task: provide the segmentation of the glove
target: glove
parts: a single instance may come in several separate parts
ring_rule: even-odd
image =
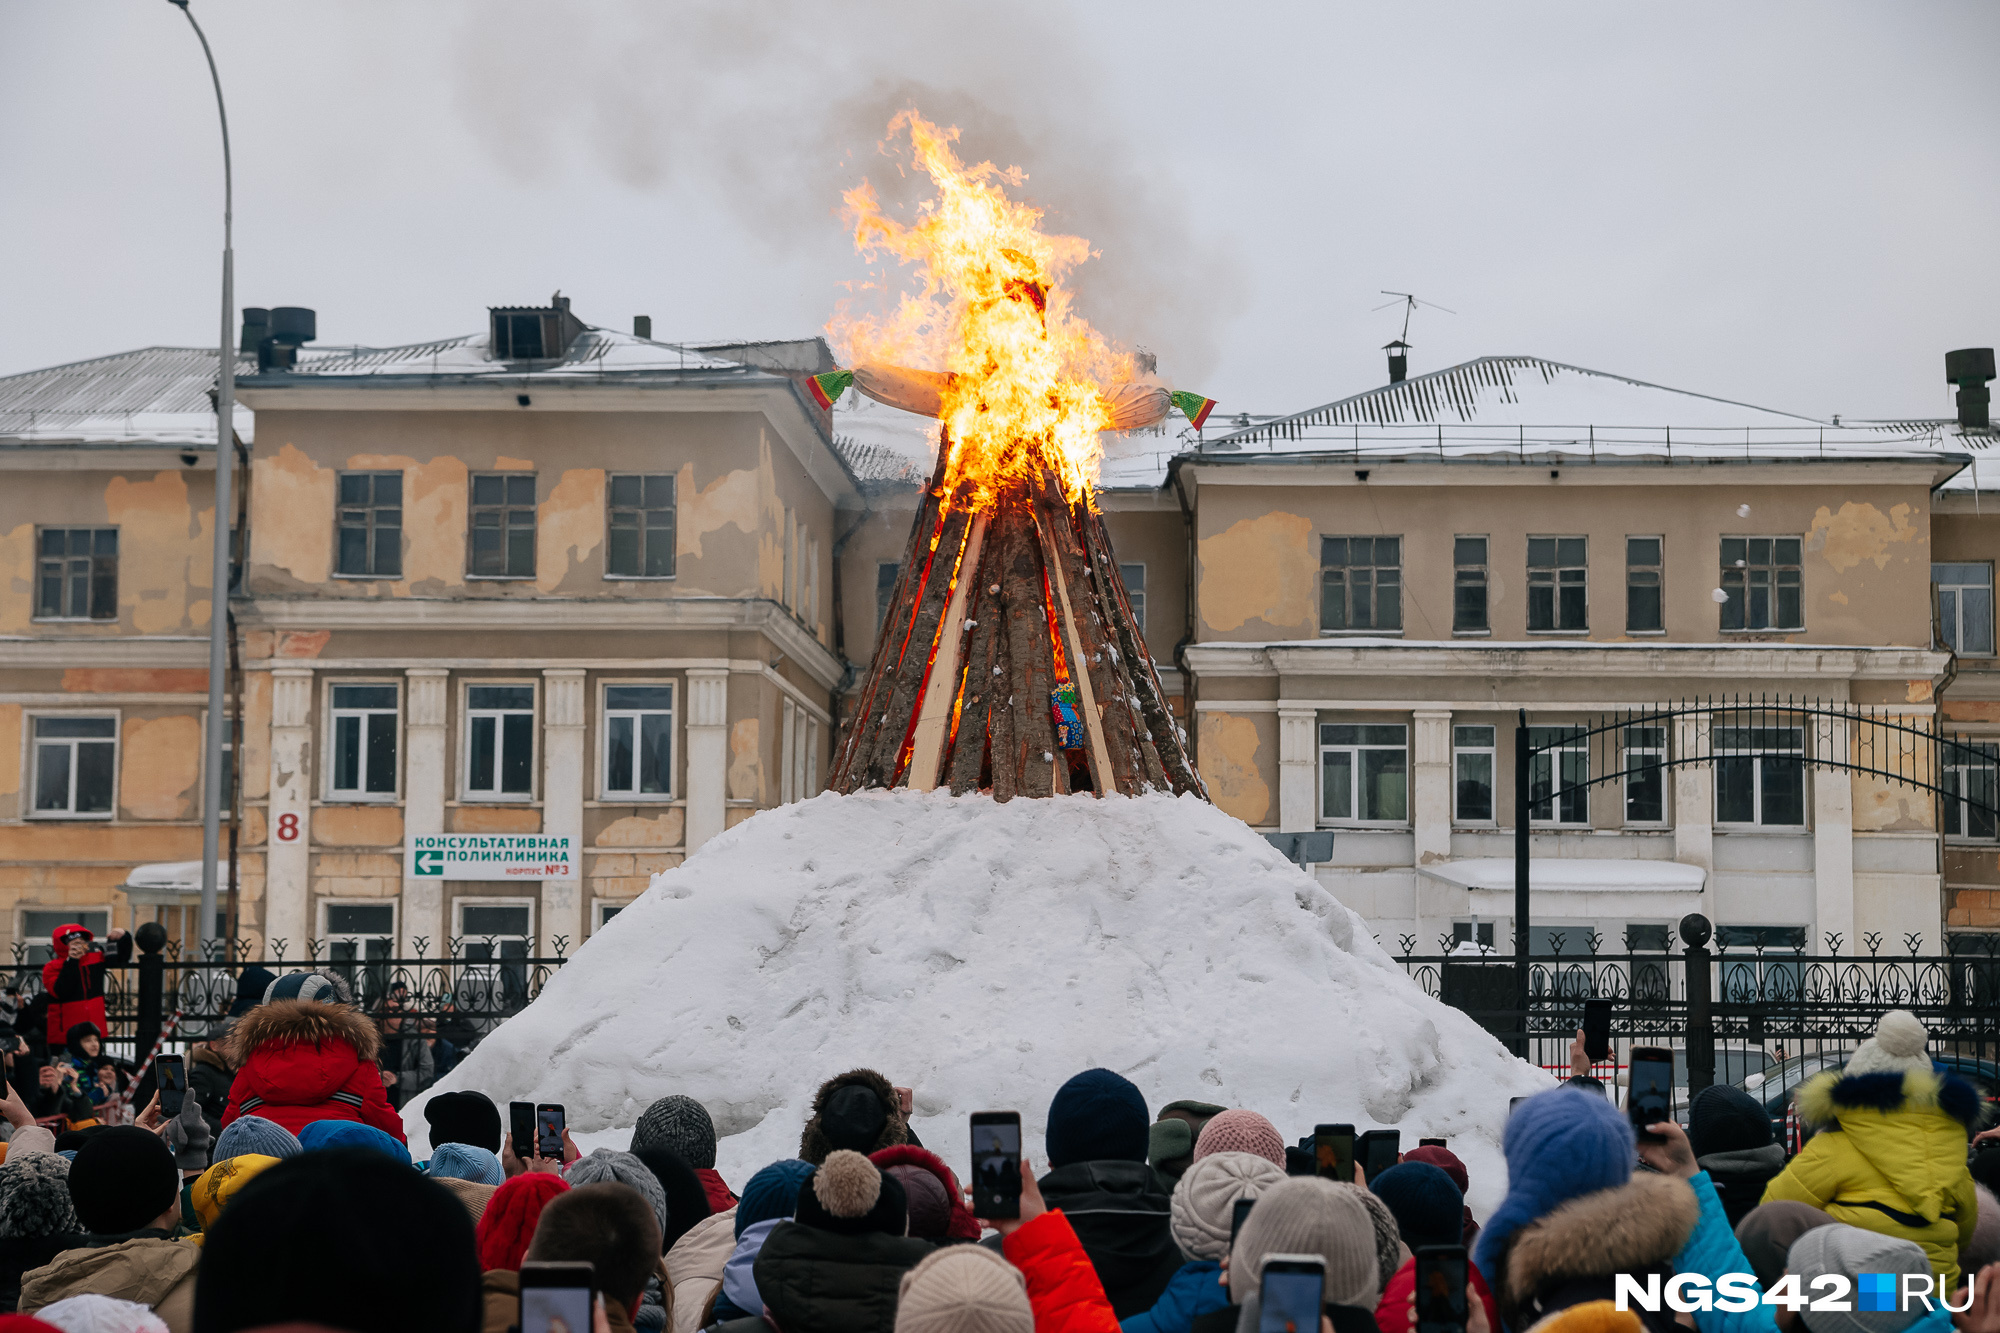
[[[191,1089],[185,1093],[181,1113],[166,1123],[165,1140],[174,1153],[176,1166],[183,1171],[203,1171],[209,1166],[209,1155],[213,1139],[211,1130],[203,1114],[197,1094]]]

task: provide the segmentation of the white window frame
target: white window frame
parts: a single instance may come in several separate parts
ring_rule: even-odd
[[[1118,565],[1118,574],[1124,587],[1127,601],[1133,608],[1135,627],[1143,639],[1146,629],[1147,598],[1149,577],[1147,563],[1142,561],[1120,561]],[[1138,570],[1138,587],[1135,593],[1126,572],[1131,569]]]
[[[121,709],[113,708],[24,710],[22,733],[22,770],[25,778],[22,787],[22,817],[29,820],[110,822],[117,819],[121,798],[123,718]],[[39,791],[36,721],[43,718],[107,718],[112,719],[112,785],[110,807],[107,811],[78,813],[70,809],[42,811],[36,808]],[[102,738],[58,738],[71,741],[70,782],[69,802],[73,805],[76,774],[74,742],[84,740],[101,742]]]
[[[400,936],[401,921],[399,900],[395,898],[324,897],[319,899],[316,909],[318,930],[317,937],[321,944],[323,954],[330,958],[330,949],[333,942],[385,938],[389,941],[389,957],[395,957]],[[387,907],[390,912],[391,927],[386,936],[378,934],[333,933],[329,925],[329,909],[336,907]],[[355,966],[365,964],[368,960],[363,958],[354,960]]]
[[[1666,721],[1660,723],[1621,728],[1618,734],[1618,754],[1624,775],[1620,782],[1621,798],[1621,818],[1625,827],[1649,829],[1667,827],[1671,824],[1672,802],[1672,786],[1668,779],[1672,771],[1667,765],[1671,745]],[[1657,755],[1661,761],[1658,772],[1661,789],[1661,817],[1657,820],[1638,820],[1631,817],[1631,794],[1635,756]],[[1659,745],[1633,744],[1630,734],[1636,730],[1658,731]]]
[[[1452,729],[1452,799],[1453,823],[1458,826],[1488,828],[1497,827],[1498,805],[1497,776],[1497,726],[1491,724],[1455,723]],[[1489,814],[1483,818],[1463,816],[1458,807],[1460,780],[1460,758],[1466,756],[1484,755],[1488,762]],[[1489,734],[1485,745],[1461,743],[1460,732],[1484,730]]]
[[[542,697],[538,682],[533,679],[461,679],[459,699],[460,739],[459,744],[461,801],[478,804],[532,804],[539,792]],[[473,722],[475,714],[501,717],[520,710],[473,709],[469,695],[475,687],[526,687],[532,691],[529,770],[530,786],[527,793],[476,790],[471,787]],[[504,743],[504,726],[496,727],[496,744]],[[500,761],[496,753],[495,776],[499,781]]]
[[[1565,829],[1587,829],[1591,827],[1591,787],[1581,786],[1579,798],[1582,802],[1582,819],[1570,820],[1562,819],[1562,797],[1558,794],[1563,788],[1563,755],[1581,753],[1584,758],[1583,782],[1588,783],[1591,777],[1591,739],[1586,736],[1566,738],[1558,748],[1532,754],[1529,758],[1530,799],[1528,804],[1531,828]],[[1532,799],[1536,767],[1545,762],[1550,766],[1551,777],[1550,816],[1545,818],[1533,814],[1535,803]],[[1537,723],[1530,726],[1531,744],[1534,732],[1544,730],[1584,731],[1588,727],[1582,723]]]
[[[53,914],[63,914],[68,921],[78,921],[87,913],[103,913],[106,925],[104,930],[96,932],[100,944],[111,927],[117,925],[115,904],[74,905],[58,903],[20,902],[15,905],[12,922],[14,941],[23,947],[23,957],[38,945],[45,949],[53,949],[46,932],[30,935],[26,933],[25,916],[28,912],[47,912]],[[29,958],[29,965],[39,968],[38,964]]]
[[[1316,806],[1320,826],[1398,829],[1411,828],[1411,775],[1409,723],[1337,721],[1319,723]],[[1400,819],[1368,819],[1352,814],[1327,814],[1325,780],[1328,754],[1337,752],[1349,755],[1350,812],[1358,808],[1362,776],[1362,756],[1365,752],[1394,750],[1403,754],[1405,816]],[[1402,745],[1398,746],[1359,740],[1347,744],[1329,739],[1328,729],[1337,727],[1371,728],[1393,727],[1403,733]]]
[[[1806,833],[1811,831],[1813,795],[1805,725],[1780,722],[1772,725],[1716,726],[1712,730],[1713,763],[1715,775],[1714,814],[1716,828],[1741,831]],[[1800,821],[1796,823],[1772,823],[1765,820],[1764,759],[1775,755],[1796,753],[1801,764]],[[1722,796],[1721,763],[1730,758],[1751,759],[1753,820],[1748,821],[1723,820],[1721,806]],[[1723,749],[1720,744],[1722,736],[1729,731],[1780,731],[1796,732],[1799,738],[1798,751],[1753,748],[1740,751]]]
[[[1937,647],[1948,650],[1961,657],[1988,658],[1996,655],[1995,601],[1992,563],[1981,561],[1934,561],[1932,586],[1937,608]],[[1963,604],[1967,593],[1982,594],[1985,600],[1987,641],[1983,651],[1968,651],[1961,646],[1964,636]],[[1958,579],[1942,582],[1935,577],[1938,569],[1982,567],[1987,575],[1984,584],[1968,583]],[[1951,633],[1947,636],[1944,610],[1946,593],[1952,596]]]
[[[489,938],[495,941],[514,939],[525,939],[528,957],[536,957],[537,931],[539,927],[538,901],[532,896],[489,896],[473,895],[454,898],[451,903],[451,937],[460,940],[462,949],[466,942],[485,943]],[[528,913],[528,933],[525,937],[508,934],[491,936],[468,934],[464,928],[464,909],[468,907],[487,907],[524,907]],[[503,960],[497,957],[491,960],[492,965],[498,966]]]
[[[592,935],[603,929],[608,923],[607,908],[614,915],[636,902],[637,898],[618,898],[592,897],[591,904],[590,931]]]
[[[329,678],[324,679],[322,696],[324,766],[322,793],[325,802],[343,804],[393,804],[400,801],[405,744],[404,712],[405,698],[401,680],[395,677]],[[334,786],[337,767],[337,727],[339,717],[377,715],[390,710],[345,708],[336,710],[334,688],[343,686],[389,687],[395,690],[396,748],[393,784],[389,792],[343,789]],[[361,729],[361,759],[364,787],[367,744],[365,720]]]
[[[657,678],[605,678],[598,681],[597,709],[598,725],[596,770],[599,778],[599,800],[610,803],[627,804],[669,803],[678,799],[675,771],[682,761],[681,748],[684,734],[680,717],[682,696],[676,680]],[[610,788],[610,724],[613,713],[637,717],[656,710],[611,709],[608,696],[610,688],[666,688],[672,692],[668,712],[672,722],[669,759],[668,790],[664,793],[647,793],[636,791],[615,791]]]
[[[1947,791],[1940,794],[1945,839],[1950,844],[1989,845],[2000,840],[2000,826],[1990,833],[1967,832],[1976,813],[1964,801],[1968,786],[1966,776],[1976,766],[1963,760],[1962,753],[1954,751],[1947,756],[1942,775]],[[1985,784],[1985,804],[2000,804],[2000,738],[1988,737],[1959,737],[1960,744],[1978,747],[1988,752],[1990,762],[1976,767],[1992,775]],[[1993,820],[1999,826],[2000,819],[1982,813],[1979,817]]]
[[[780,773],[780,805],[818,795],[817,748],[820,723],[809,709],[788,697],[781,702],[780,750],[778,758]]]

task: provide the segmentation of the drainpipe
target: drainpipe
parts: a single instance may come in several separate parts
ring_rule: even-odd
[[[1194,685],[1192,672],[1187,662],[1186,651],[1194,636],[1195,571],[1196,547],[1194,521],[1191,506],[1179,473],[1179,459],[1170,465],[1169,477],[1173,485],[1183,518],[1186,546],[1184,600],[1184,633],[1174,647],[1174,663],[1183,673],[1183,695],[1187,737],[1185,747],[1192,763],[1198,761],[1194,707]]]

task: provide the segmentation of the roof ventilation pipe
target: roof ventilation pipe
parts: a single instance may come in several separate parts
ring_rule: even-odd
[[[1947,380],[1957,386],[1958,423],[1964,429],[1986,429],[1990,427],[1990,390],[1985,386],[1997,376],[1994,348],[1967,348],[1948,352],[1945,357]]]
[[[1399,339],[1385,345],[1384,349],[1388,354],[1388,364],[1389,384],[1402,383],[1406,379],[1408,354],[1410,350],[1410,345]]]

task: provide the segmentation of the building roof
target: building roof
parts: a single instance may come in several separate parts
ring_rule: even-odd
[[[218,358],[214,348],[150,347],[0,378],[0,447],[169,445],[197,449],[214,447],[215,411],[210,394],[215,384]],[[247,443],[252,437],[253,413],[239,402],[235,414],[236,431]],[[238,358],[237,375],[255,372],[254,358]]]
[[[747,361],[714,356],[686,345],[660,342],[599,328],[587,328],[571,341],[560,358],[527,362],[490,359],[488,333],[392,347],[315,347],[301,350],[297,366],[257,374],[253,368],[249,378],[253,386],[298,379],[420,377],[424,378],[566,380],[694,371],[749,376],[759,373]]]

